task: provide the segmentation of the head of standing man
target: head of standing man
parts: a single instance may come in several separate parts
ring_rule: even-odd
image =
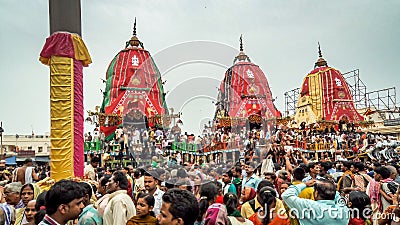
[[[43,220],[39,223],[40,225],[53,224],[66,224],[68,221],[77,219],[81,213],[84,206],[83,202],[84,200],[85,190],[76,182],[68,180],[61,180],[53,185],[46,195],[46,215]]]
[[[186,190],[182,190],[175,188],[169,190],[164,194],[162,199],[163,201],[161,209],[161,213],[157,217],[159,225],[193,225],[197,218],[199,213],[199,206],[197,200],[194,195],[190,192]]]
[[[162,204],[162,197],[164,193],[163,191],[158,188],[159,180],[159,175],[156,171],[152,170],[147,172],[146,171],[144,178],[144,186],[146,190],[146,192],[153,196],[155,200],[154,210],[153,208],[153,210],[156,216],[159,215]]]

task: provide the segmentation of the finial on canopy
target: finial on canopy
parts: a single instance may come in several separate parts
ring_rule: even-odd
[[[236,62],[237,61],[245,61],[247,59],[248,62],[251,62],[250,58],[243,52],[243,43],[242,34],[241,34],[239,39],[240,43],[240,51],[238,56],[236,56],[234,60],[234,65]]]
[[[319,41],[318,43],[318,49],[319,57],[316,63],[315,64],[314,68],[318,67],[327,66],[328,66],[327,61],[322,57],[322,53]]]
[[[143,49],[142,43],[139,40],[136,35],[137,35],[136,28],[136,18],[135,16],[133,31],[133,35],[131,39],[127,42],[126,47],[126,49],[129,45],[135,47],[139,47],[137,46],[141,45]]]
[[[243,47],[242,34],[241,35],[239,41],[240,39],[240,51],[242,52],[243,51]]]
[[[135,16],[134,25],[133,32],[133,36],[136,36],[136,18]]]
[[[322,53],[319,41],[318,43],[318,48],[319,52],[318,50],[319,54],[319,57],[322,58]]]

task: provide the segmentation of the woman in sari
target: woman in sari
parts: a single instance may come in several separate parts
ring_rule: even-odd
[[[241,196],[239,202],[238,210],[240,211],[243,204],[248,201],[254,199],[256,196],[256,192],[253,188],[246,186],[242,189]]]
[[[148,194],[149,193],[139,193],[137,199],[137,206],[136,211],[137,215],[132,217],[127,221],[126,225],[156,225],[157,220],[154,216],[153,208],[155,203],[155,200],[153,196]]]
[[[211,205],[215,203],[217,195],[218,195],[218,188],[215,184],[215,183],[210,181],[202,185],[201,186],[199,194],[200,194],[199,209],[199,214],[197,219],[195,223],[193,224],[198,225],[204,225],[205,223],[205,219],[206,213],[208,209]]]
[[[29,183],[22,186],[20,194],[21,199],[24,205],[24,207],[16,210],[16,218],[15,225],[20,225],[27,224],[28,222],[26,218],[25,210],[27,205],[29,201],[36,199],[39,194],[40,194],[40,190],[38,186],[36,184],[32,183]]]

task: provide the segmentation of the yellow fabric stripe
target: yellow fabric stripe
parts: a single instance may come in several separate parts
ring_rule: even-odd
[[[326,117],[324,107],[323,103],[324,104],[323,100],[324,86],[323,86],[324,84],[322,79],[322,75],[320,75],[326,72],[319,72],[318,74],[319,86],[320,84],[319,91],[320,91],[319,96],[320,94],[319,99],[320,110],[320,114],[318,118],[319,119],[321,119]]]
[[[39,59],[44,65],[49,65],[50,63],[50,59],[49,58],[45,58],[40,56]]]
[[[51,159],[50,165],[51,173],[51,177],[57,181],[63,179],[71,178],[74,174],[73,165],[73,136],[74,132],[73,113],[73,77],[74,73],[73,68],[73,59],[65,57],[52,56],[50,60],[50,97],[51,131],[50,139],[51,145],[51,151],[50,155]]]
[[[71,145],[70,152],[71,152],[70,156],[71,170],[70,172],[71,176],[75,177],[75,173],[74,164],[75,166],[74,159],[75,150],[74,145],[74,133],[75,135],[74,126],[74,73],[72,70],[71,77],[71,82],[70,86],[71,90],[71,105],[70,103],[71,108],[70,112],[71,118],[71,122],[70,133],[72,138],[71,139]],[[73,71],[74,65],[74,61],[75,60],[71,59],[71,67]]]
[[[312,74],[308,75],[309,79],[309,89],[310,97],[313,107],[313,111],[317,118],[317,120],[321,118],[320,117],[322,113],[322,101],[321,94],[322,94],[321,90],[321,86],[319,77],[320,77],[318,73],[314,74]]]
[[[90,55],[86,46],[80,36],[76,34],[71,34],[74,48],[75,59],[83,62],[83,66],[88,66],[92,61]]]

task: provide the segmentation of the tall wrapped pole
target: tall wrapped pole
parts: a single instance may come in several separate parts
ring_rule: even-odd
[[[46,40],[46,42],[40,54],[40,61],[44,64],[50,66],[50,106],[51,126],[50,143],[51,141],[50,163],[51,177],[56,180],[74,177],[82,177],[84,166],[84,147],[83,128],[84,124],[83,113],[83,66],[88,66],[91,62],[91,58],[87,49],[83,41],[79,35],[81,31],[80,22],[80,0],[49,0],[50,10],[50,30],[52,34]]]

